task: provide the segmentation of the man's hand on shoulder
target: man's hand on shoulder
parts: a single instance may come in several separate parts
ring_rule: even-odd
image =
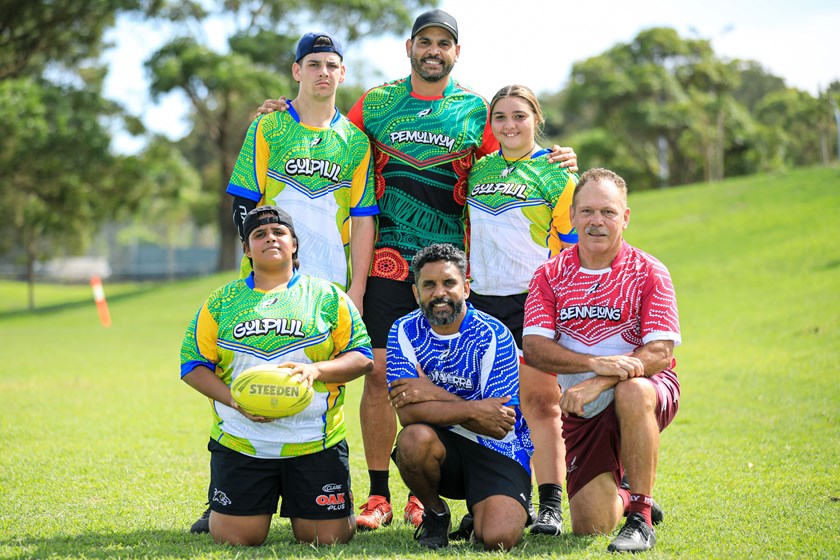
[[[264,114],[268,114],[276,111],[283,112],[288,110],[288,104],[285,97],[282,96],[277,99],[266,99],[263,103],[257,110],[253,118],[255,119]]]
[[[551,146],[551,152],[548,156],[548,161],[551,163],[559,163],[561,167],[567,168],[571,173],[575,173],[578,171],[577,156],[572,147],[562,147],[558,145]]]

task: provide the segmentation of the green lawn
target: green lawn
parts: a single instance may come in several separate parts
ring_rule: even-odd
[[[631,195],[632,217],[627,239],[661,259],[672,271],[680,308],[684,344],[676,350],[682,389],[681,413],[663,435],[655,496],[666,510],[666,521],[657,527],[658,545],[646,558],[840,558],[840,279],[840,169],[807,170]],[[0,450],[0,558],[275,558],[488,557],[461,543],[434,555],[419,548],[402,522],[378,532],[358,535],[348,546],[319,549],[293,544],[287,521],[276,519],[266,546],[246,551],[213,545],[208,535],[191,535],[185,531],[204,507],[209,457],[206,446],[210,415],[208,402],[178,379],[178,351],[185,326],[211,289],[232,277],[228,274],[177,283],[105,286],[114,327],[101,328],[88,286],[36,286],[37,313],[26,313],[26,286],[0,281]],[[578,538],[566,533],[559,538],[528,536],[510,557],[584,558],[604,556],[610,537]],[[357,420],[358,380],[348,389],[351,456],[357,504],[367,495],[367,480]],[[392,468],[394,503],[403,503],[406,492]],[[465,508],[456,502],[458,518]]]

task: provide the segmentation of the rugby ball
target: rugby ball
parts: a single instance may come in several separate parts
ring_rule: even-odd
[[[263,364],[248,369],[239,374],[231,385],[231,391],[233,399],[243,410],[253,415],[269,418],[283,418],[299,413],[307,407],[312,400],[314,392],[312,388],[307,386],[291,375],[292,369],[269,364]]]

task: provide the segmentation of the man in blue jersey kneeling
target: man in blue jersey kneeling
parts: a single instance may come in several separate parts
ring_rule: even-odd
[[[425,506],[423,521],[415,535],[421,545],[437,549],[448,545],[451,518],[447,503],[440,498],[464,499],[474,519],[473,539],[487,550],[509,550],[519,543],[530,515],[531,491],[530,458],[533,452],[528,428],[519,408],[519,362],[513,335],[500,321],[473,308],[466,300],[469,294],[466,253],[449,244],[435,244],[420,250],[413,258],[414,293],[420,308],[397,320],[390,331],[387,346],[387,375],[390,399],[404,428],[398,436],[393,458],[407,486]]]

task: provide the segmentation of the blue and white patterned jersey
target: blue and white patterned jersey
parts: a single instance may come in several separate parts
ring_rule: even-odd
[[[467,311],[458,333],[450,335],[439,335],[433,331],[428,321],[419,309],[397,320],[390,330],[387,348],[387,379],[389,384],[397,379],[418,376],[415,366],[419,363],[422,370],[434,384],[465,400],[478,400],[496,397],[511,396],[507,405],[516,408],[516,421],[514,429],[501,440],[478,434],[459,425],[446,427],[450,430],[516,461],[530,473],[530,458],[534,451],[529,429],[519,407],[519,361],[513,335],[500,321],[466,303]]]

